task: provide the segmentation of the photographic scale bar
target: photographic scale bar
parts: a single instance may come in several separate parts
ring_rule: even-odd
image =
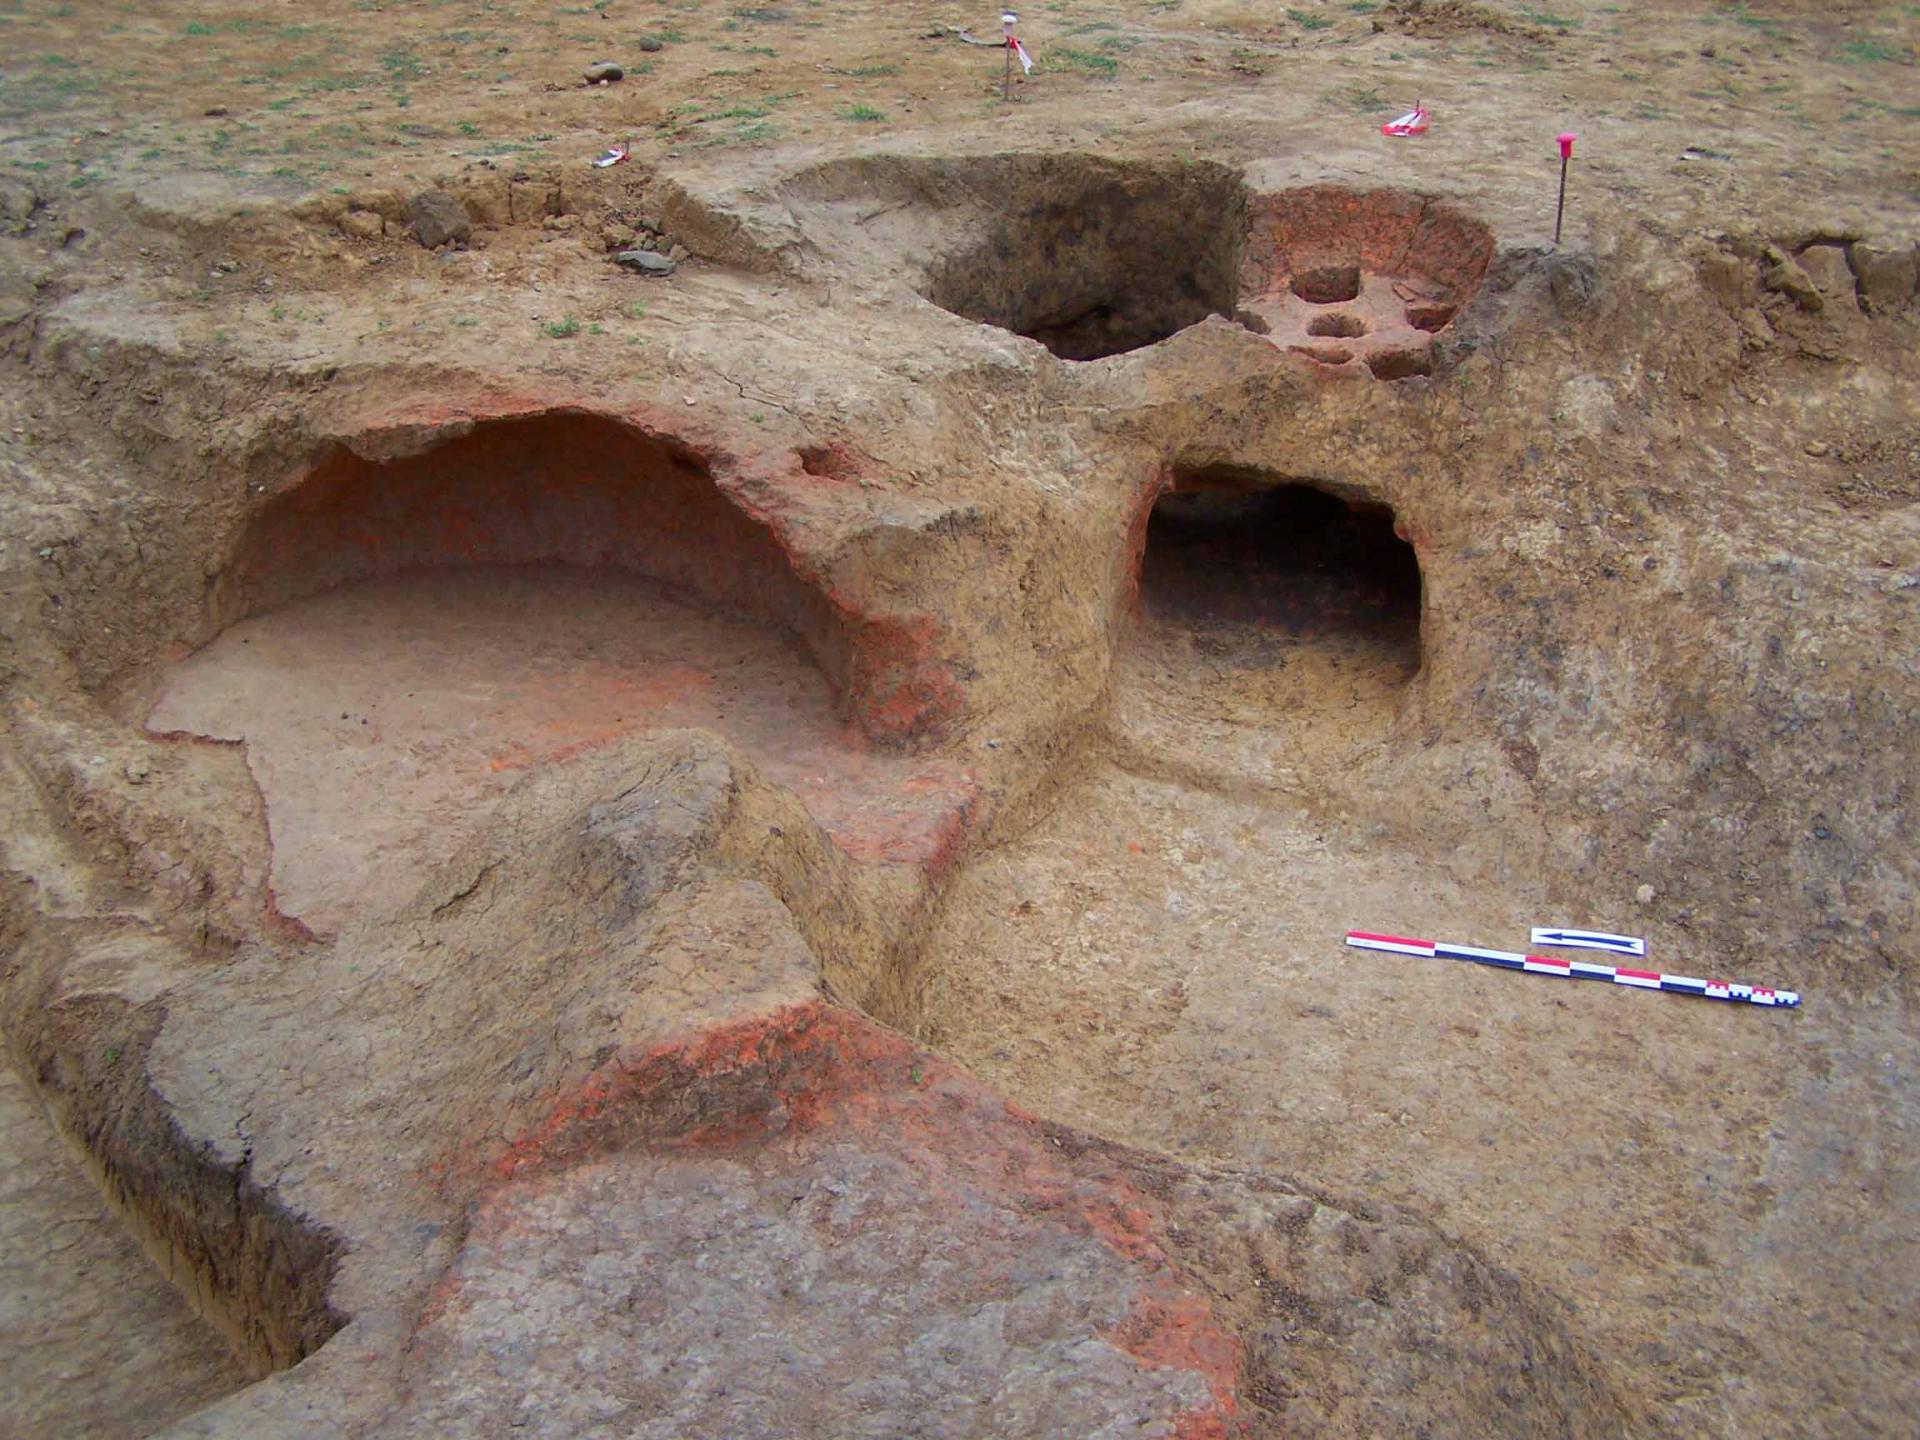
[[[1615,966],[1473,947],[1369,932],[1347,931],[1346,942],[1350,947],[1435,958],[1451,958],[1502,968],[1565,978],[1604,981],[1636,988],[1665,991],[1772,1007],[1796,1007],[1802,1002],[1798,992],[1721,981],[1621,968]]]

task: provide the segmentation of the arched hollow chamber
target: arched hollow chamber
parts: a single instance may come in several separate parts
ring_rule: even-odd
[[[1350,367],[1389,381],[1431,372],[1433,337],[1453,322],[1478,288],[1494,251],[1488,228],[1450,205],[1406,192],[1321,186],[1250,195],[1236,172],[1217,165],[1125,165],[1078,156],[1029,157],[970,182],[974,223],[953,226],[965,239],[927,264],[922,294],[945,310],[1037,340],[1062,360],[1093,360],[1141,349],[1216,314],[1237,321],[1282,348],[1324,365]]]
[[[439,566],[554,566],[632,574],[793,635],[842,694],[850,681],[851,649],[841,623],[818,588],[801,580],[770,530],[729,501],[696,451],[607,417],[583,413],[549,412],[487,421],[417,454],[381,461],[338,448],[252,521],[214,587],[209,631],[219,632],[250,615],[359,580]]]
[[[1421,669],[1422,577],[1417,557],[1388,504],[1335,484],[1224,464],[1178,467],[1147,515],[1138,575],[1138,612],[1130,644],[1137,662],[1127,672],[1137,680],[1151,674],[1153,686],[1240,692],[1235,708],[1255,717],[1272,708],[1350,714],[1355,703],[1391,703]]]
[[[596,413],[558,410],[486,420],[388,459],[395,435],[378,433],[330,453],[227,542],[198,636],[206,643],[162,672],[144,722],[151,733],[243,741],[268,814],[273,887],[280,910],[321,934],[404,903],[434,864],[451,855],[519,776],[649,730],[690,727],[719,731],[774,782],[793,789],[836,843],[857,859],[921,864],[941,851],[968,788],[959,767],[913,753],[911,743],[941,712],[920,702],[929,663],[886,617],[848,610],[788,551],[784,537],[716,478],[713,462],[682,440]]]

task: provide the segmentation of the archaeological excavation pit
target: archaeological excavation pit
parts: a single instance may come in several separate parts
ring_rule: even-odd
[[[1311,717],[1380,718],[1420,669],[1421,573],[1413,549],[1399,534],[1392,509],[1384,503],[1319,485],[1227,465],[1179,470],[1148,516],[1139,570],[1138,611],[1120,658],[1121,685],[1183,710],[1196,706],[1253,726]]]
[[[1435,336],[1452,324],[1472,298],[1493,254],[1488,228],[1450,206],[1405,192],[1385,190],[1362,192],[1323,186],[1256,196],[1249,202],[1247,239],[1239,273],[1240,300],[1236,318],[1280,348],[1335,371],[1392,381],[1432,373]]]
[[[1355,377],[1397,380],[1433,372],[1435,337],[1456,323],[1477,292],[1494,252],[1490,229],[1453,204],[1410,191],[1321,185],[1276,191],[1253,190],[1241,170],[1217,163],[1123,162],[1073,151],[958,157],[875,156],[825,163],[794,178],[779,192],[785,211],[804,232],[809,261],[825,261],[822,277],[879,290],[904,280],[928,302],[963,318],[1036,341],[1062,361],[1096,361],[1145,349],[1212,318],[1239,324],[1292,355]]]
[[[861,860],[918,862],[944,841],[963,781],[952,768],[891,753],[866,740],[842,713],[852,646],[837,614],[794,569],[772,532],[726,497],[694,450],[606,417],[556,413],[485,422],[422,453],[379,462],[341,448],[254,518],[213,592],[214,639],[167,672],[146,722],[154,734],[241,742],[266,806],[277,905],[318,932],[406,902],[428,872],[482,827],[499,797],[521,776],[653,728],[704,727],[726,734],[776,781],[795,790],[844,849]]]
[[[1121,165],[1082,155],[1000,157],[968,181],[979,197],[979,218],[966,232],[974,237],[930,267],[924,293],[934,304],[962,316],[1036,340],[1062,360],[1087,361],[1123,354],[1155,343],[1212,315],[1232,315],[1245,200],[1236,174],[1218,165],[1173,166]]]

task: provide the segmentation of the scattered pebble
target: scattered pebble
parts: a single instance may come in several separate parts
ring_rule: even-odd
[[[660,51],[663,47],[663,42],[654,36],[649,35],[641,38],[638,42],[639,48],[645,52],[652,53]]]
[[[1643,883],[1637,889],[1635,893],[1636,902],[1643,907],[1649,906],[1654,902],[1657,893],[1653,885]]]
[[[625,70],[619,64],[609,61],[600,61],[587,66],[583,72],[584,79],[590,84],[623,80]]]
[[[676,262],[672,257],[654,251],[641,249],[619,251],[614,257],[617,264],[642,274],[665,277],[674,273]]]
[[[1826,443],[1818,441],[1808,441],[1804,448],[1807,455],[1818,458],[1828,454],[1830,448]]]

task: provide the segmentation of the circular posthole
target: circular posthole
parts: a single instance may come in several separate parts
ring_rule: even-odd
[[[1357,191],[1321,186],[1253,196],[1248,201],[1248,227],[1239,276],[1239,312],[1259,318],[1255,329],[1280,348],[1325,363],[1363,362],[1374,378],[1391,381],[1432,373],[1434,336],[1454,322],[1480,285],[1494,250],[1488,227],[1440,202],[1394,190]],[[1316,341],[1342,341],[1333,351]]]
[[[1294,295],[1307,303],[1317,305],[1352,301],[1358,297],[1361,283],[1361,271],[1358,265],[1329,265],[1304,271],[1293,276],[1290,286]]]
[[[1307,333],[1312,336],[1323,337],[1357,338],[1368,333],[1369,326],[1360,316],[1347,312],[1330,312],[1314,316],[1307,324]]]

